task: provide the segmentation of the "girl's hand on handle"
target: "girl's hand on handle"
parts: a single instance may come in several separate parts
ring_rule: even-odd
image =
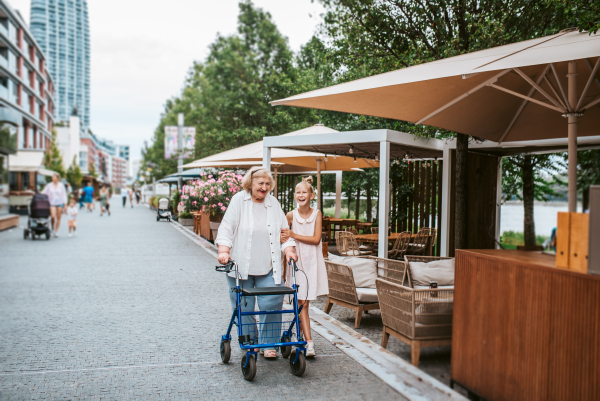
[[[218,262],[222,265],[224,265],[228,263],[230,259],[230,254],[225,252],[222,252],[218,254]]]

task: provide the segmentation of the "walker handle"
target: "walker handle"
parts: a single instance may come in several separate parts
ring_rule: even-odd
[[[231,260],[225,265],[220,265],[215,267],[215,270],[218,272],[230,273],[235,263],[233,260]]]
[[[293,264],[294,271],[298,272],[297,271],[299,270],[297,266],[296,261],[293,259],[292,259],[288,262],[288,266],[289,265]]]

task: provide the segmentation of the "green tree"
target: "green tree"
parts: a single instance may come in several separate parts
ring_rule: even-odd
[[[67,182],[72,186],[73,190],[78,189],[81,185],[83,175],[79,166],[76,160],[76,156],[74,156],[72,163],[69,167],[66,172],[66,176]]]
[[[587,210],[589,203],[589,187],[592,185],[600,185],[600,150],[596,149],[592,150],[579,151],[578,156],[577,181],[578,191],[582,193],[582,198],[583,202],[582,206],[583,210]],[[566,153],[564,156],[565,161],[569,160]]]
[[[524,211],[524,246],[536,246],[536,240],[534,218],[534,201],[547,201],[550,196],[559,196],[553,188],[555,184],[564,184],[558,178],[564,171],[565,165],[557,155],[531,155],[527,154],[508,157],[502,159],[502,188],[503,200],[509,200],[514,196],[523,201]]]
[[[92,177],[97,178],[98,176],[95,165],[94,163],[90,163],[89,166],[88,171],[88,175]]]
[[[331,43],[329,57],[335,71],[339,72],[338,82],[353,80],[372,75],[458,55],[555,33],[567,27],[576,26],[583,30],[598,29],[599,1],[590,2],[530,0],[494,0],[476,1],[454,0],[427,0],[421,1],[403,0],[389,1],[367,0],[322,0],[327,10],[322,30]],[[467,171],[468,139],[466,135],[405,123],[403,131],[425,136],[455,136],[457,140],[457,152],[455,192],[455,247],[460,248],[466,247],[467,229]]]
[[[63,160],[62,155],[58,147],[57,138],[57,132],[53,128],[52,133],[52,138],[50,142],[49,146],[45,153],[44,157],[43,162],[44,167],[57,173],[62,177],[64,177],[65,173],[63,165]]]

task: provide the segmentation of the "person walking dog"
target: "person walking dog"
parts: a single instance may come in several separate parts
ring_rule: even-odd
[[[240,283],[245,288],[282,286],[282,250],[287,261],[298,260],[295,250],[295,243],[292,238],[282,244],[279,243],[281,231],[289,228],[285,215],[277,199],[269,193],[274,189],[275,183],[269,171],[262,167],[252,167],[242,179],[243,190],[233,196],[219,228],[215,243],[218,247],[218,262],[225,265],[231,258],[238,263]],[[256,296],[260,311],[281,310],[283,305],[283,295]],[[269,337],[267,332],[278,320],[277,315],[260,315],[260,330],[258,334],[263,338]],[[227,289],[233,310],[236,305],[236,293],[230,290],[236,283],[233,271],[227,278]],[[254,316],[242,316],[242,323],[248,328],[255,324]],[[242,305],[242,311],[254,311],[254,299],[248,298],[248,302]],[[264,349],[264,358],[277,358],[276,349]],[[256,339],[257,331],[255,326],[253,330],[247,330],[243,333]]]

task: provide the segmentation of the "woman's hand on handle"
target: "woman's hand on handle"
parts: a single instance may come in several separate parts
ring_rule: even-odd
[[[218,262],[222,265],[224,265],[228,263],[230,259],[230,254],[227,252],[223,252],[218,254]]]
[[[289,264],[290,263],[292,259],[293,260],[297,262],[298,258],[297,253],[296,255],[295,250],[293,247],[289,247],[285,249],[286,259]]]

